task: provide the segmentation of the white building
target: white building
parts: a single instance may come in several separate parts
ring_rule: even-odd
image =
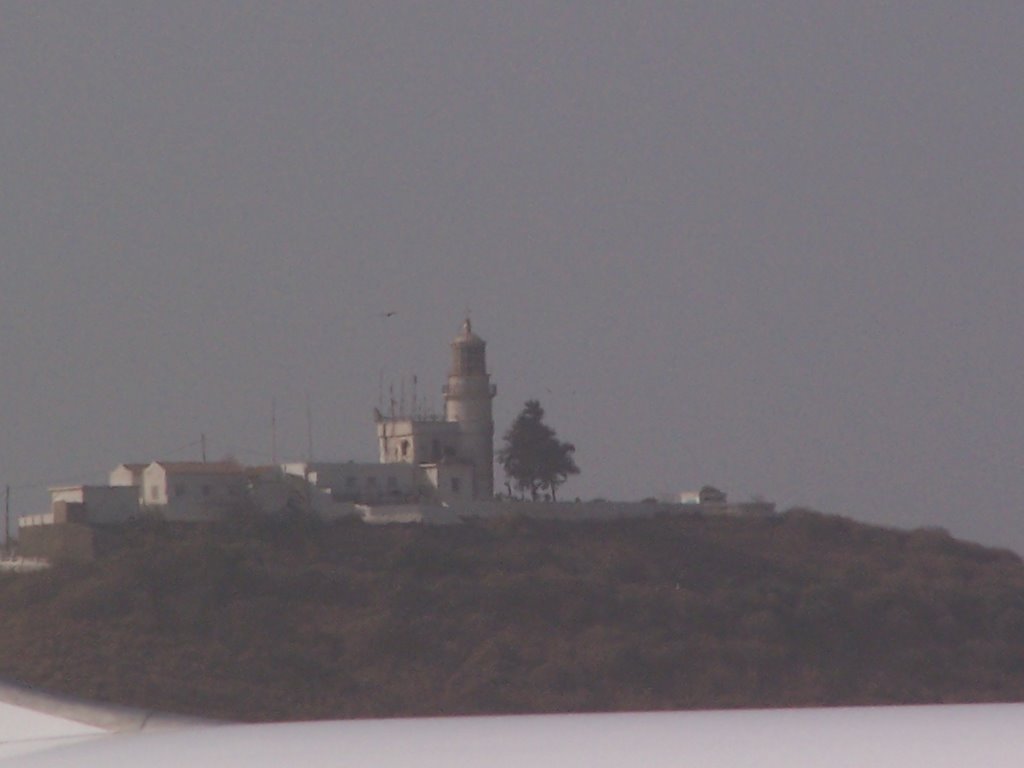
[[[494,490],[492,400],[497,393],[486,367],[486,343],[472,331],[470,320],[466,319],[460,333],[452,343],[452,362],[447,383],[443,389],[445,405],[444,416],[414,416],[392,413],[386,416],[377,411],[376,417],[380,462],[385,465],[408,464],[420,468],[419,481],[423,497],[441,502],[492,499]]]
[[[493,425],[492,404],[496,391],[486,367],[486,343],[473,332],[468,318],[451,344],[452,362],[444,388],[444,415],[389,413],[375,412],[379,462],[288,462],[277,467],[245,468],[235,462],[160,461],[120,464],[109,473],[109,486],[62,486],[51,489],[51,511],[31,518],[34,525],[64,522],[123,522],[144,514],[175,521],[216,520],[229,510],[250,504],[267,512],[302,507],[328,518],[354,513],[356,506],[456,505],[493,500]]]
[[[131,486],[141,489],[143,472],[149,463],[124,463],[119,465],[109,473],[109,485],[118,487]],[[141,500],[141,490],[140,492],[140,502]]]
[[[377,463],[339,462],[293,462],[282,464],[285,474],[304,478],[315,488],[330,495],[335,502],[365,505],[450,504],[493,499],[493,433],[492,401],[496,393],[486,367],[486,343],[474,333],[468,318],[451,345],[453,359],[444,391],[444,416],[397,412],[394,405],[386,417],[378,408],[375,415],[379,451]]]
[[[710,485],[706,485],[696,492],[684,491],[672,494],[662,500],[669,503],[703,505],[716,504],[727,504],[727,498],[726,493]]]
[[[97,524],[121,523],[136,519],[140,513],[138,492],[133,488],[92,485],[65,485],[48,488],[51,497],[50,513],[23,518],[20,525],[41,524],[58,524],[71,522]]]
[[[226,511],[245,502],[247,498],[249,482],[245,469],[234,461],[206,462],[179,462],[157,461],[146,466],[141,475],[142,502],[143,508],[156,512],[168,520],[183,521],[210,520],[219,518]]]
[[[311,486],[328,494],[336,502],[385,503],[391,504],[407,502],[417,499],[421,492],[416,466],[409,464],[390,464],[358,462],[290,462],[282,465],[282,470],[288,475],[304,478]]]
[[[339,504],[386,505],[463,502],[471,499],[473,476],[472,466],[464,462],[443,460],[439,462],[416,464],[402,461],[386,463],[328,462],[291,462],[283,464],[281,468],[286,475],[305,479],[311,487]]]

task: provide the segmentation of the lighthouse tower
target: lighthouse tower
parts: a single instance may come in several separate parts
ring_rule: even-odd
[[[474,469],[473,497],[477,499],[491,499],[494,492],[493,459],[493,440],[494,430],[492,403],[496,390],[486,369],[485,342],[472,331],[470,320],[466,318],[460,333],[452,343],[452,365],[444,391],[445,421],[458,423],[459,433],[459,458],[472,464]]]

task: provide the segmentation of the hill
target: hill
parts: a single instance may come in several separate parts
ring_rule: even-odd
[[[247,720],[442,714],[1024,700],[1024,566],[1015,554],[957,541],[941,530],[894,531],[799,509],[770,519],[744,520],[700,516],[569,523],[520,518],[443,527],[259,519],[207,527],[142,525],[108,533],[110,554],[96,562],[0,578],[0,675],[80,696],[172,711]]]

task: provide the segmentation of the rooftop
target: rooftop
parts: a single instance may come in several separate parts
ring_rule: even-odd
[[[195,474],[218,475],[237,475],[245,473],[243,467],[234,461],[202,462],[182,462],[156,461],[152,463],[160,466],[169,474]]]

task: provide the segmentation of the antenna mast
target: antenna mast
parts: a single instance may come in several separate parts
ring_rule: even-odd
[[[276,416],[276,398],[272,396],[271,403],[271,451],[272,463],[276,466],[278,463],[277,453]]]
[[[310,398],[309,394],[307,391],[306,404],[307,438],[307,462],[313,462],[313,445],[312,422],[312,416]]]

